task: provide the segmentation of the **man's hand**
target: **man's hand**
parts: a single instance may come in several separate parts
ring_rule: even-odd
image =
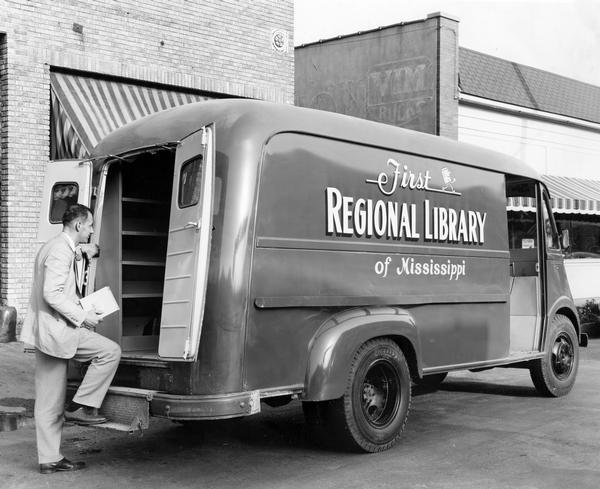
[[[98,245],[97,244],[89,243],[84,243],[79,245],[79,247],[88,260],[92,258],[98,257],[100,253],[100,249]]]
[[[95,330],[96,326],[102,321],[101,312],[98,311],[94,309],[89,311],[86,311],[86,315],[81,327],[85,327],[87,329]]]

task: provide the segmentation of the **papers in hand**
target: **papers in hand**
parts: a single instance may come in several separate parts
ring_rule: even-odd
[[[111,314],[119,310],[119,307],[109,287],[106,286],[93,293],[86,296],[80,299],[80,304],[84,310],[90,310],[95,309],[102,319]]]

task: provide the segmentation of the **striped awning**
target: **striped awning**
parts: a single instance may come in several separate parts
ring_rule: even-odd
[[[566,213],[596,215],[600,215],[600,181],[587,179],[559,176],[544,175],[542,178],[550,191],[552,207],[554,213]]]
[[[152,113],[189,103],[210,99],[198,94],[139,85],[117,81],[57,72],[51,72],[51,159],[86,158],[92,149],[105,136],[121,126]]]
[[[600,181],[594,180],[571,177],[547,175],[543,175],[542,179],[550,192],[552,209],[554,213],[561,214],[573,214],[600,215]],[[508,199],[508,210],[512,210],[531,211],[535,210],[535,199],[526,197],[512,197]]]

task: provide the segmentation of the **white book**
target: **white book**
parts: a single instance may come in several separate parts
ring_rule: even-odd
[[[106,286],[80,299],[80,304],[84,310],[90,310],[95,309],[102,319],[111,314],[119,310],[119,307],[113,294],[108,286]]]

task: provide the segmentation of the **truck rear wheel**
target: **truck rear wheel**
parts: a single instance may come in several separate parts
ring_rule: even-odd
[[[323,405],[327,410],[325,418],[332,429],[332,434],[337,445],[359,451],[376,452],[386,450],[395,444],[403,431],[411,404],[411,379],[409,369],[404,356],[397,344],[388,339],[375,339],[367,342],[361,346],[355,355],[348,375],[346,391],[342,397]]]
[[[535,360],[530,363],[530,374],[537,391],[543,395],[551,397],[558,397],[566,395],[573,387],[577,373],[579,360],[578,339],[575,329],[569,319],[563,315],[557,314],[553,319],[548,332],[546,351],[544,358]]]

